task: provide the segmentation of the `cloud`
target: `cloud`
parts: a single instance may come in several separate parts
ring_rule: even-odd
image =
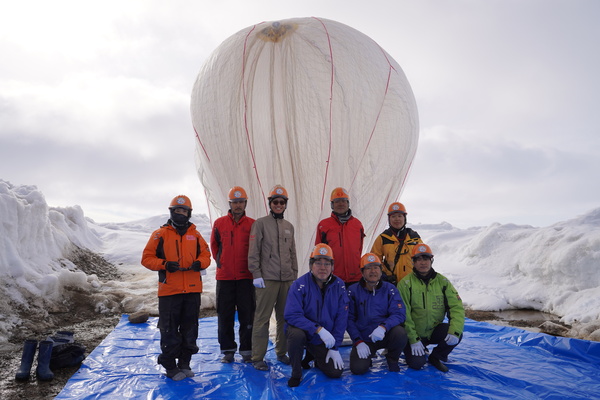
[[[409,220],[436,223],[444,220],[460,226],[483,225],[494,221],[545,225],[597,207],[598,192],[595,183],[600,159],[600,115],[596,110],[600,97],[600,52],[594,51],[600,38],[600,2],[581,0],[576,7],[565,1],[541,1],[435,2],[343,1],[326,2],[313,0],[291,3],[271,1],[167,2],[134,0],[125,2],[110,0],[95,5],[74,1],[60,0],[52,2],[15,2],[8,13],[0,13],[0,54],[6,55],[0,65],[0,177],[15,184],[38,185],[51,205],[81,205],[86,214],[102,221],[118,222],[165,212],[165,206],[176,193],[187,192],[201,211],[204,201],[194,162],[194,139],[189,107],[191,89],[203,62],[222,41],[239,30],[261,21],[314,16],[340,21],[370,36],[402,66],[416,96],[422,137],[402,199],[409,209]]]

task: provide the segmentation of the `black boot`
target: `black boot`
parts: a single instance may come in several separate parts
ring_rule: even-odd
[[[38,357],[38,364],[36,370],[36,375],[39,380],[46,381],[53,380],[54,376],[53,372],[50,370],[49,366],[52,353],[53,342],[49,340],[45,340],[40,342],[39,346]]]
[[[31,369],[37,346],[37,341],[32,339],[27,339],[24,343],[22,356],[21,363],[20,367],[15,376],[15,380],[28,380],[30,377],[30,373]]]

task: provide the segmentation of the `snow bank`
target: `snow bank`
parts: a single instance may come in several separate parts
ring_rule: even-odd
[[[448,229],[447,223],[441,226],[413,226],[420,234],[425,242],[431,245],[436,256],[434,268],[449,277],[455,284],[466,304],[473,309],[484,310],[502,310],[514,308],[525,308],[543,311],[562,316],[562,322],[569,324],[580,322],[586,323],[600,319],[600,208],[581,216],[543,228],[510,224],[467,229]]]
[[[14,186],[0,179],[0,273],[3,278],[0,287],[0,296],[3,300],[0,304],[0,342],[5,340],[11,329],[20,323],[19,311],[35,309],[38,314],[52,308],[61,302],[61,294],[65,286],[76,285],[83,288],[97,286],[96,276],[87,276],[76,268],[74,264],[66,259],[77,246],[93,250],[100,248],[102,243],[99,238],[91,233],[87,227],[81,208],[77,206],[68,208],[56,208],[48,207],[42,194],[35,186]]]

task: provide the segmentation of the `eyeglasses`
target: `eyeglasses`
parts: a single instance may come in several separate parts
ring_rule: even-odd
[[[274,205],[284,205],[287,203],[283,200],[273,200],[272,203]]]
[[[330,266],[333,264],[329,261],[315,261],[314,264],[315,265],[319,267]]]

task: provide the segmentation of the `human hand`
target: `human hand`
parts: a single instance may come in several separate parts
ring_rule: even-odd
[[[369,336],[372,340],[373,342],[377,342],[378,341],[383,340],[384,337],[386,332],[385,328],[384,328],[381,326],[376,327],[373,331]]]
[[[338,350],[329,349],[325,359],[326,364],[331,359],[333,362],[335,368],[340,370],[344,368],[344,364],[341,356]]]
[[[255,278],[253,281],[253,285],[257,288],[264,288],[266,287],[264,281],[265,280],[261,277],[259,278]]]
[[[458,344],[459,340],[460,339],[456,336],[451,334],[448,334],[445,339],[446,343],[450,346],[454,346]]]
[[[195,260],[191,265],[190,269],[196,272],[200,272],[201,270],[201,265],[200,261]]]
[[[180,265],[178,262],[174,261],[167,261],[165,264],[165,269],[169,272],[174,272],[179,271]]]
[[[200,272],[202,276],[208,275],[207,274],[207,273],[206,269],[202,269]]]
[[[321,328],[318,332],[318,334],[325,345],[328,349],[329,349],[335,345],[335,339],[329,331],[322,327]]]
[[[371,353],[370,347],[365,343],[361,341],[356,347],[359,358],[364,359],[370,357]]]
[[[413,356],[424,356],[425,354],[425,348],[421,341],[419,341],[411,345],[411,351]]]

